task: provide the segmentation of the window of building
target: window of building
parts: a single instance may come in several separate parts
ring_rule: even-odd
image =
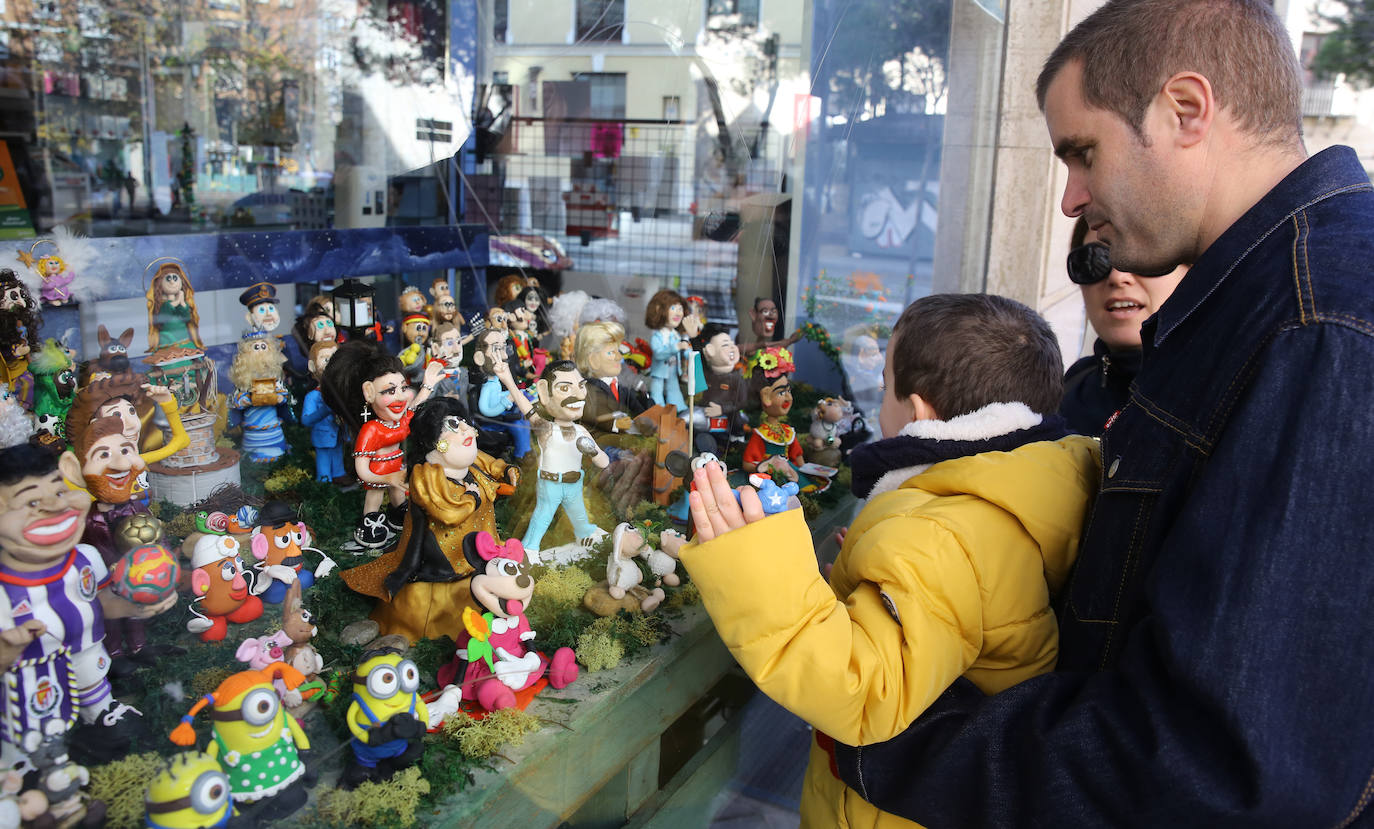
[[[493,40],[497,43],[507,43],[509,0],[493,0]]]
[[[586,117],[613,119],[622,119],[626,117],[626,73],[575,73],[574,81],[587,84],[589,88],[589,107]]]
[[[760,10],[760,0],[709,0],[707,9],[708,21],[708,26],[715,28],[732,25],[757,28],[759,24]]]
[[[625,0],[576,0],[576,37],[578,41],[621,42],[625,21]]]

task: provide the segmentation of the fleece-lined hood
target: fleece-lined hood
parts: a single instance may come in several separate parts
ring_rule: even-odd
[[[909,423],[899,436],[865,446],[883,466],[867,497],[913,498],[913,506],[934,497],[967,494],[992,504],[1014,516],[1041,551],[1050,588],[1057,591],[1067,576],[1081,528],[1083,512],[1082,492],[1096,490],[1097,443],[1089,438],[1070,436],[1058,416],[1043,417],[1020,403],[996,403],[948,421],[928,420]],[[856,483],[867,459],[863,456],[854,460]],[[885,510],[902,509],[894,503],[885,505]]]

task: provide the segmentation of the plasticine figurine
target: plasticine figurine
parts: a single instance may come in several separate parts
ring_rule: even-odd
[[[398,356],[403,366],[408,370],[412,367],[421,365],[431,329],[431,322],[429,317],[421,313],[413,312],[404,317],[402,325],[402,336],[405,346]]]
[[[43,282],[40,292],[42,300],[52,305],[64,305],[75,301],[70,286],[76,278],[62,258],[55,254],[42,257],[37,262],[37,268]]]
[[[97,363],[98,368],[106,376],[111,376],[129,371],[130,365],[128,354],[128,349],[132,343],[135,331],[132,327],[125,329],[117,339],[111,337],[104,325],[99,325],[97,331],[97,337],[99,352]]]
[[[0,434],[6,442],[17,444],[28,441],[34,433],[35,427],[32,415],[23,408],[5,383],[0,383]]]
[[[204,345],[199,332],[199,317],[194,298],[194,291],[181,264],[177,260],[156,260],[149,267],[161,261],[146,296],[148,313],[149,351],[155,353],[166,348],[193,348],[203,350]]]
[[[5,383],[27,411],[33,407],[34,379],[29,364],[31,355],[38,347],[37,328],[30,326],[14,315],[0,314],[0,380]]]
[[[246,307],[245,319],[247,323],[247,331],[252,332],[256,331],[270,334],[278,328],[281,322],[278,307],[278,299],[275,287],[269,283],[261,282],[251,286],[240,294],[239,302]]]
[[[145,792],[145,826],[149,829],[217,829],[228,826],[235,813],[230,795],[229,779],[214,756],[201,751],[188,751],[174,755],[150,782]]]
[[[824,466],[838,467],[842,459],[841,439],[848,431],[854,415],[853,405],[843,398],[827,397],[818,401],[812,413],[812,420],[804,450],[804,455],[808,461]]]
[[[83,541],[99,550],[107,567],[112,566],[120,554],[115,538],[117,526],[122,519],[149,511],[143,496],[147,486],[143,481],[146,466],[138,452],[136,443],[125,436],[123,420],[116,415],[97,418],[84,428],[73,448],[79,457],[84,487],[96,502],[87,519]]]
[[[233,537],[208,534],[197,538],[191,558],[192,618],[186,625],[188,631],[198,634],[203,642],[217,642],[226,639],[228,622],[239,624],[255,620],[262,615],[263,604],[259,596],[251,594],[249,577],[239,556],[241,546]]]
[[[651,591],[641,586],[643,575],[634,559],[645,554],[649,549],[641,530],[629,523],[622,523],[614,530],[612,546],[606,565],[608,591],[611,597],[618,600],[631,593],[638,601],[640,610],[647,613],[653,610],[666,598],[663,589],[657,586]],[[673,580],[666,583],[677,585],[677,576],[671,572],[675,568],[668,568]]]
[[[443,294],[435,297],[432,308],[432,320],[436,328],[439,324],[446,323],[458,324],[458,307],[455,299],[451,295]]]
[[[251,637],[243,641],[235,651],[235,659],[248,665],[251,670],[262,670],[274,662],[283,661],[286,645],[291,642],[281,630],[271,634],[259,637]]]
[[[346,715],[346,722],[352,737],[353,760],[345,767],[341,780],[345,789],[352,789],[364,782],[389,779],[394,773],[417,763],[423,755],[423,738],[429,718],[427,706],[418,693],[419,671],[415,664],[393,647],[365,652],[353,676],[353,696]]]
[[[310,642],[318,631],[313,622],[313,615],[303,605],[300,582],[296,582],[289,587],[282,605],[282,628],[280,632],[288,639],[282,660],[301,673],[306,681],[305,685],[295,689],[288,689],[281,695],[291,709],[299,706],[303,699],[310,699],[319,693],[324,686],[316,679],[324,668],[324,660]]]
[[[532,284],[519,295],[518,301],[523,304],[529,319],[529,333],[532,339],[537,343],[549,330],[546,305],[542,289]]]
[[[560,647],[550,660],[527,646],[536,636],[525,615],[534,593],[534,581],[526,571],[525,550],[516,538],[499,544],[489,532],[470,533],[462,542],[464,555],[476,572],[471,578],[472,605],[464,610],[464,629],[458,633],[458,645],[454,660],[437,671],[439,687],[460,684],[465,698],[473,699],[484,709],[491,712],[516,705],[515,692],[532,686],[547,672],[550,685],[559,690],[574,681],[579,673],[574,652],[569,647]]]
[[[556,361],[547,366],[537,382],[538,406],[533,405],[518,391],[506,367],[497,365],[500,378],[527,419],[540,447],[537,488],[537,502],[521,544],[535,561],[545,533],[561,504],[577,538],[585,545],[604,533],[588,520],[583,494],[584,474],[582,470],[583,457],[590,458],[595,466],[604,469],[609,465],[609,457],[597,444],[585,427],[577,422],[585,406],[586,382],[571,361]]]
[[[144,425],[152,419],[154,403],[161,410],[170,430],[171,440],[139,453],[145,465],[157,463],[189,445],[190,439],[182,423],[176,400],[167,388],[146,383],[144,376],[125,371],[106,378],[93,380],[78,392],[66,418],[66,438],[74,445],[80,444],[84,432],[97,418],[115,416],[121,419],[124,437],[141,448],[150,444],[144,433],[150,431]]]
[[[530,334],[531,316],[520,299],[516,299],[506,304],[506,328],[516,360],[523,373],[523,378],[531,378],[537,375],[542,366],[537,366],[534,344]]]
[[[317,578],[324,578],[338,565],[322,551],[310,546],[311,533],[292,508],[280,501],[269,501],[259,510],[250,543],[255,562],[255,594],[260,595],[265,603],[278,604],[283,600],[290,585],[297,582],[303,590],[311,587]],[[306,549],[320,554],[321,562],[313,571],[304,568]]]
[[[39,306],[32,296],[28,288],[19,278],[15,271],[9,268],[0,268],[0,312],[8,312],[27,324],[33,323],[35,330],[39,327],[36,323],[39,319]]]
[[[432,279],[430,289],[430,294],[436,306],[440,299],[445,296],[452,297],[452,293],[449,284],[449,279],[445,276],[437,276]]]
[[[496,532],[495,499],[511,494],[520,478],[520,468],[477,451],[477,431],[466,420],[462,402],[438,396],[419,408],[412,422],[408,454],[410,504],[398,546],[381,557],[341,574],[351,589],[379,600],[371,615],[385,635],[398,634],[413,642],[423,638],[435,638],[461,629],[461,609],[468,604],[468,577],[473,571],[461,548],[462,538],[474,531]]]
[[[215,690],[195,703],[171,734],[171,742],[181,746],[194,746],[196,736],[192,724],[197,712],[212,704],[212,740],[207,748],[208,754],[217,760],[229,778],[231,796],[236,804],[254,804],[269,799],[272,819],[278,820],[290,814],[306,802],[304,787],[292,785],[307,774],[299,752],[310,749],[309,741],[296,719],[284,710],[272,682],[280,677],[289,689],[299,687],[305,678],[285,663],[274,663],[261,671],[243,671],[229,676]]]
[[[332,311],[326,309],[327,302],[315,302],[323,298],[318,296],[312,300],[305,313],[293,327],[299,341],[308,350],[309,346],[325,340],[334,341],[339,340],[336,324],[332,316]]]
[[[624,335],[623,326],[613,322],[596,322],[580,325],[576,337],[576,365],[587,381],[587,398],[580,420],[600,442],[613,433],[622,433],[631,426],[633,418],[643,413],[648,407],[647,401],[627,383],[620,383],[623,365],[621,345]]]
[[[407,497],[402,445],[409,433],[410,422],[416,407],[428,399],[444,370],[440,364],[426,366],[421,391],[415,394],[404,380],[399,359],[366,342],[349,342],[340,347],[328,364],[321,380],[321,391],[334,413],[357,435],[354,450],[354,472],[366,488],[363,512],[351,543],[358,550],[379,550],[392,542],[402,525]],[[391,508],[383,513],[382,504],[389,492]]]
[[[96,827],[104,825],[106,806],[103,802],[91,799],[83,790],[90,782],[90,775],[86,768],[71,761],[68,755],[66,730],[59,721],[50,720],[45,723],[43,732],[31,731],[24,736],[24,747],[30,763],[37,771],[37,790],[42,793],[47,803],[45,817],[53,821],[50,825],[60,827]]]
[[[790,382],[790,372],[796,369],[786,348],[768,347],[755,353],[749,364],[750,372],[760,375],[764,384],[758,392],[763,411],[760,423],[755,427],[746,445],[742,459],[742,469],[747,473],[781,474],[789,480],[797,482],[802,492],[820,492],[829,486],[830,479],[824,475],[812,476],[801,473],[796,467],[803,463],[803,450],[794,428],[786,423],[785,419],[792,406],[792,392]]]
[[[747,359],[765,348],[788,348],[802,338],[801,332],[797,331],[782,340],[775,340],[776,327],[779,320],[779,312],[776,302],[766,297],[756,297],[750,310],[751,326],[755,341],[738,345],[741,351]]]
[[[651,298],[646,311],[645,325],[653,331],[650,341],[653,359],[650,368],[650,378],[649,395],[656,405],[674,405],[680,414],[688,410],[682,394],[678,378],[680,352],[690,350],[690,344],[682,340],[677,330],[684,316],[684,301],[675,291],[661,290]]]
[[[106,619],[152,616],[169,608],[177,601],[174,594],[158,605],[137,605],[108,589],[105,563],[96,549],[78,542],[92,501],[82,489],[81,461],[71,452],[56,454],[24,443],[0,449],[0,598],[0,668],[7,691],[0,698],[0,765],[11,767],[23,754],[19,742],[26,731],[42,731],[45,721],[57,720],[70,725],[79,717],[87,726],[78,743],[87,757],[108,760],[126,751],[137,728],[131,716],[139,712],[114,700],[107,675],[111,661],[103,645]]]
[[[529,424],[525,422],[515,399],[525,399],[524,393],[518,389],[507,391],[497,370],[504,366],[505,375],[510,376],[507,346],[507,333],[502,329],[488,328],[478,334],[472,360],[484,379],[482,384],[470,387],[470,399],[475,413],[476,424],[484,432],[498,431],[509,435],[514,442],[514,457],[521,460],[531,448]]]
[[[796,482],[788,481],[780,486],[776,484],[770,476],[756,475],[750,476],[750,482],[757,489],[761,506],[765,515],[771,515],[801,506],[800,501],[796,497],[800,489]],[[735,496],[738,500],[738,491]]]
[[[34,378],[34,400],[32,412],[36,420],[37,430],[43,442],[61,446],[66,442],[66,417],[72,407],[77,389],[77,382],[75,366],[69,354],[54,340],[49,338],[30,361],[30,370]],[[43,435],[49,436],[45,441]]]
[[[742,440],[744,417],[741,411],[745,402],[748,385],[737,366],[741,353],[726,328],[717,324],[706,324],[693,342],[693,346],[702,356],[706,389],[701,394],[694,412],[694,427],[711,435],[716,444],[716,455],[724,456],[731,441]]]
[[[343,442],[341,438],[338,418],[325,402],[320,389],[315,387],[305,395],[300,420],[301,424],[311,429],[311,442],[315,452],[317,481],[326,482],[345,477],[343,462]],[[338,346],[334,340],[323,340],[311,346],[308,365],[311,374],[318,384],[331,358],[336,353]]]
[[[239,342],[237,353],[229,371],[230,377],[236,388],[228,401],[230,425],[243,427],[242,450],[248,461],[270,462],[285,454],[287,447],[282,427],[283,419],[289,417],[290,396],[284,384],[283,365],[285,361],[279,340],[268,335],[265,328],[248,331]],[[266,307],[260,303],[256,308]]]
[[[457,326],[451,323],[442,322],[438,324],[432,332],[428,362],[436,362],[443,366],[445,373],[443,377],[436,385],[434,394],[462,401],[467,401],[469,388],[466,368],[461,365],[462,349],[466,342],[472,340],[474,336],[462,337]]]
[[[418,287],[412,285],[404,287],[398,299],[398,308],[402,317],[417,314],[423,316],[426,303],[424,295]]]

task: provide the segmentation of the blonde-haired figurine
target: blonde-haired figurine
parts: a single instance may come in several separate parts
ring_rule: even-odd
[[[181,264],[174,261],[164,261],[157,269],[146,295],[149,327],[149,352],[156,352],[163,348],[176,347],[204,349],[204,345],[199,334],[199,318],[194,299],[194,290]]]

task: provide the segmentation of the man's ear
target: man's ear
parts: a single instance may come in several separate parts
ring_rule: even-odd
[[[1210,82],[1206,77],[1196,72],[1187,71],[1177,73],[1166,80],[1161,90],[1159,98],[1172,125],[1176,142],[1183,147],[1194,146],[1208,136],[1217,111],[1217,105]]]
[[[68,483],[84,489],[86,485],[82,470],[82,463],[73,451],[67,450],[62,453],[58,461],[58,467],[64,478]]]

